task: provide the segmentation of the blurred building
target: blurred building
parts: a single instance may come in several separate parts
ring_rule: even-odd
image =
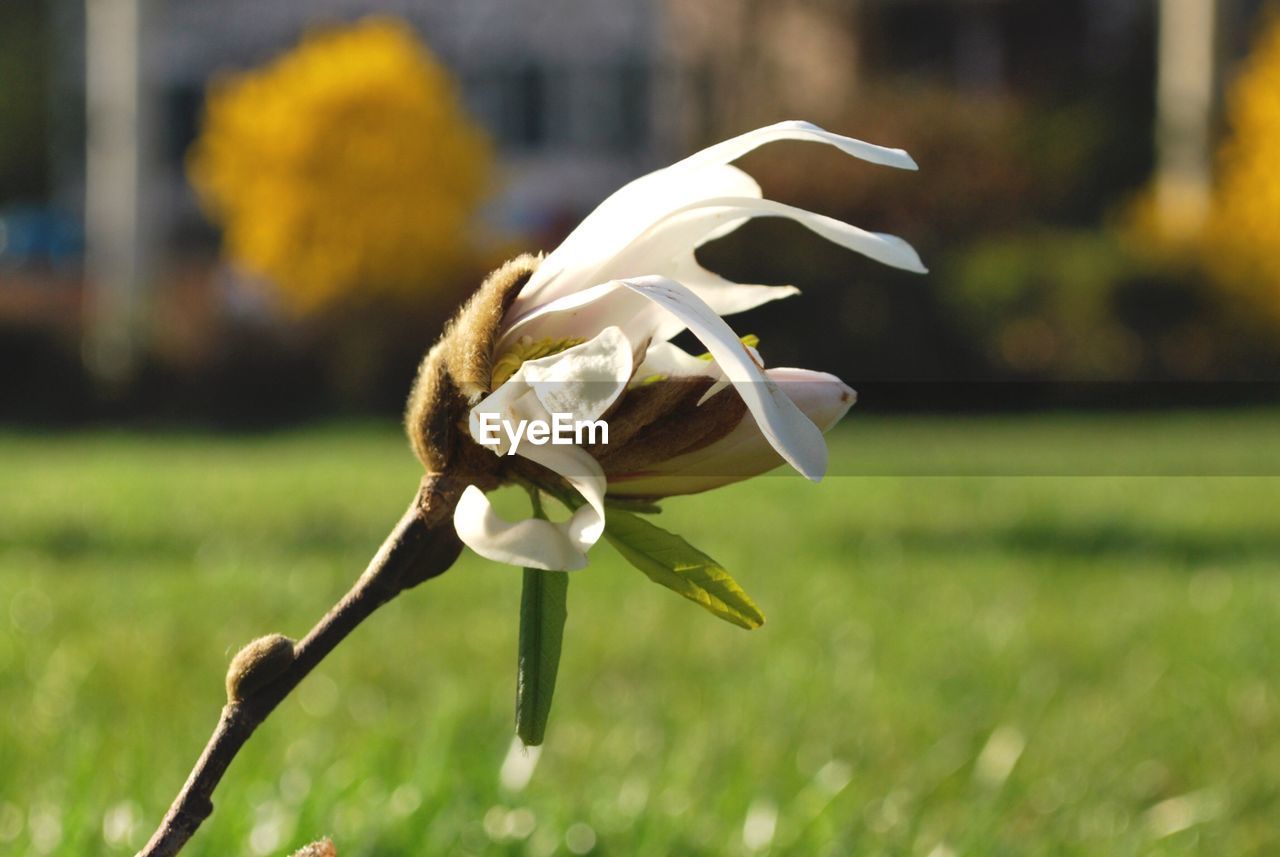
[[[512,234],[555,236],[612,189],[655,165],[672,144],[673,127],[663,106],[672,102],[657,1],[609,0],[509,4],[498,0],[434,0],[425,3],[364,0],[55,0],[53,28],[56,104],[84,104],[82,111],[56,110],[54,196],[72,210],[85,210],[90,277],[97,299],[89,301],[89,357],[102,356],[106,373],[128,374],[128,340],[137,338],[139,289],[157,276],[158,259],[176,248],[208,248],[214,242],[184,175],[184,155],[197,135],[206,87],[219,73],[260,66],[294,45],[304,30],[381,14],[405,20],[455,76],[465,103],[500,145],[499,194],[485,213],[495,227]]]
[[[1085,69],[1120,65],[1137,52],[1149,53],[1156,0],[1065,0],[1059,3],[1027,3],[1020,0],[642,0],[549,0],[535,3],[463,0],[139,0],[146,17],[141,61],[156,139],[154,174],[161,182],[156,200],[164,221],[195,214],[193,202],[182,176],[182,156],[197,132],[204,89],[217,72],[262,64],[292,45],[306,28],[380,13],[406,19],[459,79],[465,100],[503,148],[506,184],[495,214],[504,225],[538,229],[557,217],[571,218],[623,181],[707,138],[787,116],[840,116],[864,83],[905,77],[934,79],[963,92],[1039,89],[1062,91]],[[83,91],[85,0],[56,0],[60,103],[75,103]],[[60,107],[59,195],[73,201],[82,195],[82,120]],[[1222,0],[1222,57],[1238,55],[1243,27],[1260,0]]]
[[[182,176],[182,155],[197,131],[204,89],[217,72],[262,64],[294,43],[305,28],[380,13],[407,20],[459,78],[466,102],[503,147],[506,183],[494,215],[502,224],[539,231],[557,219],[570,219],[628,178],[707,138],[787,116],[823,117],[844,114],[863,82],[905,77],[934,78],[962,92],[1069,88],[1081,69],[1114,65],[1148,49],[1156,0],[1067,0],[1055,4],[997,0],[655,0],[549,0],[535,3],[465,0],[138,0],[145,17],[140,62],[156,150],[149,168],[158,183],[149,201],[165,224],[195,216],[194,202]],[[85,0],[54,0],[58,71],[57,196],[69,202],[83,197],[83,120],[65,107],[83,96]],[[1241,23],[1249,19],[1259,0],[1223,0],[1218,6],[1226,24],[1223,55],[1239,53]]]
[[[379,13],[407,20],[458,78],[467,104],[501,144],[506,172],[499,217],[512,226],[533,226],[562,209],[575,210],[598,199],[603,189],[615,186],[654,161],[665,130],[660,106],[660,29],[655,4],[649,0],[596,0],[592,2],[503,3],[498,0],[433,0],[429,2],[353,0],[141,0],[145,16],[142,60],[156,138],[156,174],[165,187],[156,203],[164,210],[184,215],[195,211],[182,177],[182,155],[196,135],[205,87],[218,72],[261,65],[294,44],[305,29]],[[75,67],[84,56],[82,1],[62,0],[59,33],[62,61]],[[77,152],[65,151],[63,177],[75,194]]]

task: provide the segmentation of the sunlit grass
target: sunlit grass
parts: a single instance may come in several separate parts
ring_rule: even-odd
[[[1280,477],[838,476],[819,487],[780,477],[669,503],[660,520],[729,566],[769,617],[763,630],[747,633],[654,586],[603,547],[572,581],[565,654],[545,752],[526,790],[505,792],[497,777],[511,737],[519,572],[467,557],[446,575],[394,602],[349,640],[254,737],[216,795],[217,811],[190,847],[191,855],[279,854],[327,832],[343,854],[548,854],[587,850],[616,855],[774,855],[1269,854],[1279,849],[1280,779]],[[418,467],[393,427],[342,427],[255,437],[101,434],[0,437],[0,853],[130,853],[143,841],[186,774],[222,703],[222,671],[237,646],[269,630],[298,635],[347,587],[414,492]],[[1212,440],[1230,448],[1231,472],[1274,458],[1280,414],[1176,417],[1164,444],[1153,443],[1154,417],[852,422],[835,440],[833,472],[962,472],[1060,456],[1066,438],[1089,460],[1119,450],[1163,473]],[[971,467],[954,465],[965,449],[978,451]]]

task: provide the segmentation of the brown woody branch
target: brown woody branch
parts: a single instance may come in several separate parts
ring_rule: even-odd
[[[274,677],[227,703],[202,753],[158,829],[136,857],[167,857],[177,854],[213,810],[212,794],[228,767],[255,729],[338,644],[375,610],[405,590],[445,572],[454,562],[462,549],[452,525],[452,512],[461,489],[441,474],[425,475],[416,497],[351,590],[294,646],[293,655]]]

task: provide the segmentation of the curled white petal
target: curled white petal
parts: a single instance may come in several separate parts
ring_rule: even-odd
[[[465,489],[454,511],[454,527],[461,541],[479,555],[491,560],[512,565],[549,570],[575,570],[587,566],[587,556],[568,535],[566,525],[533,518],[512,522],[503,519],[496,513],[487,497],[478,487],[472,485]]]
[[[607,487],[606,477],[596,461],[585,451],[575,446],[548,446],[521,445],[518,454],[544,466],[566,479],[586,502],[565,523],[533,518],[512,522],[498,515],[483,492],[474,485],[465,489],[454,513],[454,527],[461,541],[481,556],[502,563],[539,569],[568,571],[583,568],[588,564],[587,552],[603,535],[605,520],[604,498]]]
[[[780,140],[793,140],[819,142],[834,146],[846,154],[873,163],[908,170],[918,170],[917,164],[905,150],[884,147],[830,132],[810,122],[799,120],[787,120],[751,131],[701,150],[673,166],[677,168],[684,166],[697,166],[708,163],[727,163],[763,145]]]
[[[671,337],[654,337],[669,316],[662,308],[627,290],[616,282],[606,282],[564,296],[538,307],[523,319],[509,328],[496,345],[499,353],[524,337],[534,339],[592,336],[594,332],[611,326],[620,328],[629,341],[637,343],[650,339],[660,341]]]
[[[581,448],[571,445],[557,445],[531,446],[526,450],[522,446],[521,455],[544,466],[566,479],[587,503],[575,511],[569,521],[564,525],[566,534],[571,541],[584,555],[603,535],[605,519],[604,499],[607,488],[607,482],[604,472],[592,456]]]

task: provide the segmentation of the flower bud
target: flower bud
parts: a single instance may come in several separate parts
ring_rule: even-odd
[[[336,849],[331,839],[325,838],[305,846],[294,853],[291,857],[337,857]]]
[[[240,702],[264,687],[288,669],[294,660],[294,640],[280,634],[271,634],[254,640],[241,649],[230,663],[226,677],[226,689],[229,702]]]
[[[540,262],[539,257],[526,254],[508,262],[490,275],[450,322],[439,340],[422,361],[407,406],[405,420],[407,434],[415,452],[429,473],[441,473],[450,465],[457,465],[456,456],[470,445],[470,438],[462,431],[463,442],[458,443],[458,424],[465,424],[468,407],[491,390],[495,344],[505,313]]]

